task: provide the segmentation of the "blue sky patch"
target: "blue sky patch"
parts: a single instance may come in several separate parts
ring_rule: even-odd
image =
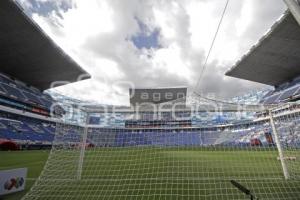
[[[67,10],[71,8],[72,5],[68,3],[66,2],[68,1],[62,1],[58,3],[54,1],[44,1],[28,0],[28,2],[33,6],[25,10],[26,14],[30,16],[34,13],[38,13],[40,15],[45,17],[49,16],[50,13],[54,11],[58,16],[62,18],[60,11],[66,12]],[[20,3],[20,0],[16,0],[19,1]]]
[[[147,49],[153,48],[155,49],[160,48],[159,42],[158,40],[160,32],[157,28],[152,31],[150,31],[146,24],[145,24],[137,18],[136,18],[140,31],[135,35],[130,38],[130,39],[138,49],[146,48]]]

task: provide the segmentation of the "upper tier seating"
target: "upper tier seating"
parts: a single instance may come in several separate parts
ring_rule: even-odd
[[[23,83],[19,81],[15,80],[12,79],[0,73],[0,95],[10,98],[11,98],[20,102],[27,103],[35,106],[39,106],[46,109],[50,109],[50,108],[54,101],[49,95],[45,94],[44,94],[37,89],[32,87],[27,86]]]
[[[261,101],[261,103],[268,104],[274,104],[282,102],[287,102],[292,100],[297,99],[300,97],[300,77],[295,78],[295,79],[288,83],[283,84],[279,86],[273,91],[265,95]]]

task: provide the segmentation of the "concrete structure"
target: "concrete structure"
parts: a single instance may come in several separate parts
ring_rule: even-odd
[[[78,79],[86,79],[90,77],[74,60],[67,55],[40,29],[38,25],[31,20],[23,11],[21,7],[14,1],[10,0],[0,0],[0,39],[1,43],[0,48],[0,68],[1,72],[24,82],[41,90],[49,89],[54,81],[62,81],[60,84],[78,81]]]
[[[286,4],[290,11],[293,15],[300,26],[300,0],[284,0],[285,4]]]
[[[251,48],[249,52],[240,59],[226,74],[228,76],[244,79],[264,84],[270,85],[275,87],[292,80],[300,75],[300,27],[292,14],[287,10],[284,15],[274,24],[269,32],[259,40],[257,44]]]

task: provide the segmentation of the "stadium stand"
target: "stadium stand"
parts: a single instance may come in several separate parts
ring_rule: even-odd
[[[268,104],[275,104],[283,102],[295,101],[299,100],[300,90],[300,70],[299,66],[300,60],[300,54],[299,50],[300,40],[300,27],[290,11],[286,11],[284,15],[274,24],[269,32],[259,40],[257,44],[253,46],[249,52],[228,71],[226,73],[227,76],[235,77],[276,87],[275,90],[267,94],[261,101],[261,103]]]
[[[7,139],[15,142],[25,147],[28,144],[32,145],[36,144],[43,145],[50,145],[53,140],[55,131],[55,123],[48,121],[44,121],[32,118],[22,116],[10,113],[1,112],[0,115],[1,116],[0,121],[0,138]]]
[[[155,145],[163,144],[168,145],[182,146],[189,145],[207,146],[214,145],[249,146],[254,138],[260,140],[262,145],[268,145],[265,135],[266,128],[271,132],[267,127],[262,124],[264,121],[262,114],[255,117],[262,117],[261,121],[251,125],[252,121],[250,119],[244,120],[238,120],[234,113],[227,112],[220,115],[209,116],[209,113],[200,113],[201,117],[197,121],[198,113],[192,113],[185,111],[176,112],[176,117],[180,117],[183,120],[172,120],[172,114],[165,112],[161,115],[162,120],[153,120],[153,114],[148,112],[140,114],[141,120],[132,120],[133,113],[126,114],[120,113],[108,116],[101,115],[97,117],[91,118],[90,123],[99,126],[89,130],[92,138],[89,139],[89,143],[96,146],[126,146]],[[38,119],[26,116],[22,116],[15,114],[1,111],[0,124],[0,137],[4,139],[8,139],[21,145],[22,148],[26,148],[26,145],[50,145],[54,138],[56,123],[52,121]],[[80,139],[77,126],[70,126],[65,130],[67,134],[60,137],[65,137],[63,140],[74,144],[79,143]],[[31,88],[20,87],[20,81],[17,82],[3,75],[5,84],[8,86],[14,84],[14,91],[18,91],[18,94],[23,94],[25,89],[29,92]],[[42,93],[35,89],[30,95],[40,94],[36,99],[45,99],[53,101],[51,97]],[[297,143],[299,139],[295,138],[292,139],[287,137],[282,139],[289,142],[286,143]],[[277,114],[295,109],[287,108],[281,110]],[[23,96],[17,95],[19,102],[24,101]],[[6,96],[11,98],[10,93],[6,92]],[[104,117],[109,117],[108,121],[103,120]],[[298,126],[295,126],[295,130],[298,134]],[[97,140],[92,139],[97,137]]]
[[[261,103],[270,104],[286,102],[295,101],[299,100],[300,96],[300,76],[290,81],[292,82],[289,82],[282,84],[276,88],[275,89],[275,90],[269,93],[262,99]]]
[[[84,70],[70,57],[48,37],[38,25],[26,15],[22,8],[18,5],[17,1],[5,0],[0,2],[1,22],[1,27],[5,27],[0,30],[1,45],[0,50],[7,53],[0,54],[1,72],[19,80],[42,91],[46,90],[53,86],[59,86],[53,83],[59,81],[59,85],[78,81],[89,78],[89,74]]]
[[[111,116],[109,122],[106,126],[111,128],[102,129],[100,128],[91,130],[91,134],[95,135],[101,133],[101,136],[106,140],[105,132],[115,132],[116,138],[112,140],[112,135],[110,135],[110,142],[102,145],[124,146],[129,145],[155,145],[162,144],[164,140],[166,145],[214,145],[219,136],[222,135],[220,131],[214,131],[216,125],[227,122],[227,120],[221,120],[220,116],[211,118],[211,124],[208,119],[200,121],[203,123],[193,123],[193,129],[192,126],[192,120],[185,120],[192,114],[188,112],[179,112],[175,115],[182,118],[184,120],[171,120],[171,113],[165,113],[161,115],[164,120],[153,120],[152,118],[153,114],[146,113],[141,115],[143,120],[124,120],[129,117],[118,115],[118,119],[124,119],[118,124],[118,120],[114,119],[114,115]],[[6,112],[1,112],[0,126],[1,138],[9,139],[19,144],[24,148],[27,144],[44,145],[50,145],[54,138],[55,128],[55,123],[50,121],[37,119]],[[32,99],[33,95],[37,99],[41,99],[41,98],[53,101],[49,95],[44,95],[36,89],[30,92],[31,88],[26,88],[23,83],[20,87],[20,81],[16,82],[3,74],[3,85],[7,86],[14,85],[14,90],[10,90],[5,93],[6,97],[11,98],[11,93],[16,94],[16,98],[10,99],[12,100],[25,103],[25,99],[23,94],[25,90],[31,94],[28,99]],[[79,142],[79,134],[76,133],[77,127],[71,126],[65,131],[69,134],[64,135],[65,139],[63,140],[73,143]],[[212,127],[206,130],[195,128],[198,125],[204,125],[208,126],[211,125]],[[98,120],[98,125],[103,124],[105,121]],[[169,128],[168,132],[159,128]],[[112,127],[119,127],[119,129],[112,129]],[[94,144],[92,139],[90,143],[96,145],[100,144]]]
[[[168,128],[164,127],[154,128],[149,127],[145,128],[112,128],[89,128],[89,143],[98,146],[135,146],[156,145],[179,146],[191,145],[206,146],[219,145],[240,146],[247,146],[251,145],[251,140],[256,139],[260,141],[262,146],[266,146],[270,145],[266,136],[266,133],[273,134],[269,124],[262,119],[261,121],[249,123],[242,123],[233,125],[205,127],[175,128],[171,126]],[[26,119],[12,120],[18,118],[14,115],[11,120],[1,120],[0,126],[2,130],[13,129],[13,134],[9,133],[6,138],[12,137],[19,142],[29,140],[33,142],[40,142],[42,141],[51,142],[53,139],[55,124],[53,123],[39,121]],[[284,143],[300,147],[300,126],[298,125],[300,121],[300,116],[299,116],[285,126],[283,123],[282,126],[278,127],[278,131],[283,132],[283,133],[280,139]],[[78,130],[78,126],[70,125],[64,128],[65,134],[58,136],[64,138],[61,140],[75,144],[80,141],[80,133]],[[23,136],[31,132],[38,134],[34,137],[25,137]]]
[[[0,64],[1,64],[0,77],[0,139],[17,142],[23,148],[28,148],[46,146],[50,147],[54,137],[55,129],[55,123],[64,115],[65,111],[50,95],[42,91],[59,85],[51,83],[58,81],[65,84],[89,78],[90,76],[71,58],[67,55],[40,29],[38,25],[29,18],[23,11],[16,1],[6,0],[0,2],[1,24],[0,37],[1,42],[0,51]]]
[[[28,86],[20,81],[19,81],[12,79],[5,75],[0,73],[0,102],[5,105],[29,111],[35,112],[49,116],[51,107],[55,102],[50,96],[39,91],[38,89]]]

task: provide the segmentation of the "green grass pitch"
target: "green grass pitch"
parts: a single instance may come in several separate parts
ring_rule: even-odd
[[[288,166],[290,171],[294,177],[288,181],[284,180],[280,163],[277,159],[278,152],[273,149],[252,149],[243,150],[239,149],[189,148],[185,147],[179,148],[161,148],[129,147],[125,148],[98,148],[87,150],[85,154],[81,179],[77,180],[77,170],[79,151],[75,150],[64,150],[58,149],[52,152],[46,169],[41,179],[36,182],[36,186],[27,199],[129,199],[158,199],[162,200],[173,199],[225,199],[248,199],[229,183],[231,179],[237,180],[255,193],[261,199],[300,199],[300,185],[299,176],[300,170],[299,161],[289,161]],[[33,183],[33,179],[39,176],[48,155],[48,151],[22,151],[18,152],[0,152],[1,161],[0,168],[5,169],[20,167],[29,167],[28,177],[31,178],[27,183],[25,192],[5,197],[3,199],[20,199]],[[291,155],[299,155],[299,150],[287,153]]]
[[[12,169],[17,168],[24,168],[22,167],[28,168],[28,172],[27,177],[29,178],[26,182],[26,188],[24,192],[17,193],[15,194],[11,194],[3,197],[4,200],[16,200],[21,199],[21,198],[30,188],[33,184],[36,179],[39,176],[48,157],[49,151],[11,151],[13,152],[5,151],[0,151],[0,170]]]

